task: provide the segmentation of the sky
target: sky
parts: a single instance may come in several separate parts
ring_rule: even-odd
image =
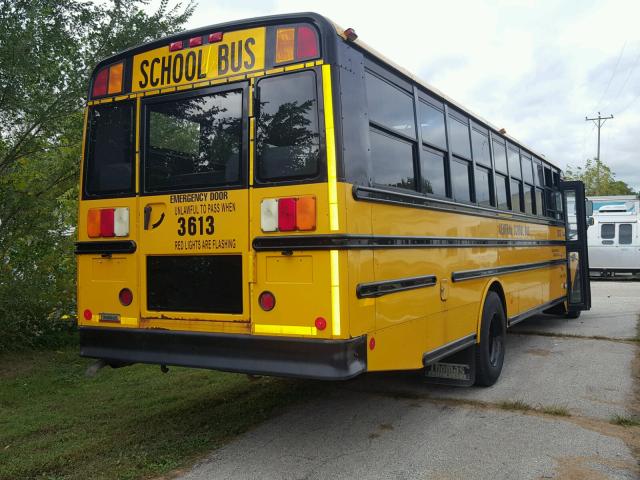
[[[386,2],[350,0],[297,1],[289,0],[200,0],[195,12],[187,25],[189,29],[234,20],[270,14],[312,11],[325,15],[344,27],[353,27],[360,39],[472,111],[508,133],[561,167],[583,165],[585,160],[597,156],[597,129],[586,117],[614,115],[614,119],[607,121],[601,131],[601,159],[611,167],[617,178],[640,191],[640,1],[592,1],[477,0],[469,1],[402,1]],[[153,0],[148,8],[152,11],[158,0]]]

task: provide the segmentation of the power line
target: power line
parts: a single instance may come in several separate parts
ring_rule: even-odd
[[[622,47],[616,63],[613,71],[604,91],[597,104],[596,107],[597,108],[601,105],[602,101],[607,93],[612,82],[617,72],[618,68],[626,47],[626,41],[625,41]]]

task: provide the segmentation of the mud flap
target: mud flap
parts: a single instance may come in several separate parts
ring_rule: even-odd
[[[469,387],[474,384],[476,375],[475,354],[476,344],[469,347],[443,359],[443,361],[433,363],[424,368],[425,383],[432,384]]]

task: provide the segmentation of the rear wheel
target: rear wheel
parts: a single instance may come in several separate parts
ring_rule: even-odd
[[[480,342],[476,347],[476,377],[475,384],[482,386],[490,386],[494,384],[500,376],[504,362],[506,331],[506,320],[503,305],[497,293],[490,291],[487,295],[484,303],[480,333]]]

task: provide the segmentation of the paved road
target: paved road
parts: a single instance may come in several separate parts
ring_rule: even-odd
[[[493,388],[459,388],[425,385],[412,376],[392,375],[369,375],[347,383],[328,385],[320,398],[305,403],[267,422],[210,455],[179,478],[186,480],[219,479],[405,479],[640,479],[637,456],[640,451],[640,429],[620,427],[609,422],[614,415],[626,416],[637,413],[632,371],[639,347],[628,339],[636,337],[640,310],[640,283],[600,282],[592,284],[594,309],[575,321],[544,316],[524,322],[513,329],[508,338],[508,353],[501,380]],[[509,402],[519,401],[523,410],[511,410]],[[567,412],[570,416],[552,415],[549,408]]]

